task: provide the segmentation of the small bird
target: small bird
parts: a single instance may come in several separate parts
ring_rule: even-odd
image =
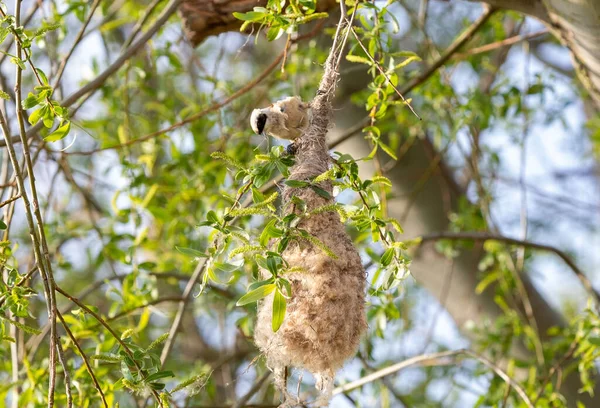
[[[297,96],[286,98],[277,102],[266,108],[258,109],[254,109],[251,115],[250,121],[253,131],[258,134],[267,134],[282,139],[293,140],[301,136],[308,126],[310,122],[310,107],[308,103],[305,103]]]

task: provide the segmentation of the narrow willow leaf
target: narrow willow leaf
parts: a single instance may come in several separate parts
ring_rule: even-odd
[[[175,248],[181,253],[185,255],[191,256],[197,258],[207,258],[208,256],[207,254],[191,248],[183,247],[176,246]]]
[[[252,291],[258,288],[266,285],[271,284],[275,281],[274,280],[273,278],[267,280],[255,282],[253,283],[249,286],[249,290]]]
[[[269,284],[260,287],[251,291],[247,293],[238,300],[236,304],[238,306],[242,306],[251,303],[255,302],[264,298],[274,291],[277,286],[274,284]]]
[[[277,332],[281,326],[284,320],[287,306],[285,297],[279,292],[281,291],[276,291],[273,300],[272,328],[273,332]]]
[[[380,260],[380,262],[382,266],[386,266],[390,265],[391,261],[393,260],[395,252],[394,248],[388,248],[383,254]]]
[[[146,377],[145,381],[148,382],[156,381],[156,380],[164,378],[173,377],[175,376],[173,372],[171,371],[159,371]]]
[[[317,186],[313,186],[315,185],[311,186],[312,190],[320,196],[324,198],[328,199],[332,198],[331,194],[325,190]]]
[[[71,123],[70,121],[66,121],[66,123],[59,127],[53,132],[44,138],[45,141],[50,142],[55,142],[60,140],[67,136],[70,131]],[[31,115],[30,118],[31,120]]]
[[[283,235],[283,231],[275,226],[277,222],[276,218],[268,222],[260,236],[259,242],[262,246],[266,246],[271,238],[278,238]]]
[[[233,15],[236,18],[243,21],[262,21],[265,17],[265,13],[253,11],[249,12],[243,13],[238,12],[234,12]]]
[[[310,184],[309,182],[300,180],[287,180],[283,183],[290,187],[295,188],[301,188],[309,186]]]
[[[388,154],[392,159],[397,160],[398,160],[396,155],[394,151],[387,145],[384,143],[380,141],[378,144],[378,146]]]

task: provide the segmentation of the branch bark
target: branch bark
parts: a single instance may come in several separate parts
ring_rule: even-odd
[[[600,110],[600,41],[600,7],[597,0],[582,0],[578,1],[562,0],[484,0],[484,2],[494,7],[521,12],[537,18],[546,24],[551,31],[571,52],[573,64],[577,71],[578,77],[594,103],[596,110]]]

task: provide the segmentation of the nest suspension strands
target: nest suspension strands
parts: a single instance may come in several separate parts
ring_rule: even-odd
[[[337,213],[333,210],[304,216],[297,227],[306,231],[333,251],[335,258],[327,254],[308,240],[291,242],[282,255],[291,266],[297,266],[303,271],[285,274],[292,287],[291,297],[287,303],[287,314],[277,333],[272,331],[273,294],[259,303],[255,339],[256,343],[266,357],[267,364],[275,373],[275,383],[284,396],[282,407],[295,406],[297,402],[286,390],[286,374],[288,366],[308,370],[314,375],[320,395],[313,405],[318,406],[327,406],[331,397],[335,372],[342,366],[345,361],[356,353],[361,336],[366,329],[365,302],[365,272],[359,255]],[[325,63],[323,76],[316,96],[310,104],[310,122],[300,136],[295,139],[295,164],[290,170],[290,179],[308,181],[327,171],[330,165],[330,157],[326,142],[326,134],[331,125],[332,101],[338,78],[338,67],[351,23],[345,19],[346,11],[342,0],[342,14],[331,51]],[[283,212],[298,212],[291,200],[296,197],[305,202],[307,212],[334,203],[331,181],[324,181],[316,185],[329,193],[328,199],[307,187],[298,188],[286,187],[283,193]]]

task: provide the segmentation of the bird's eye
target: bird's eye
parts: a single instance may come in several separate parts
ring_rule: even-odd
[[[284,107],[280,106],[280,111],[283,112],[285,111]]]

